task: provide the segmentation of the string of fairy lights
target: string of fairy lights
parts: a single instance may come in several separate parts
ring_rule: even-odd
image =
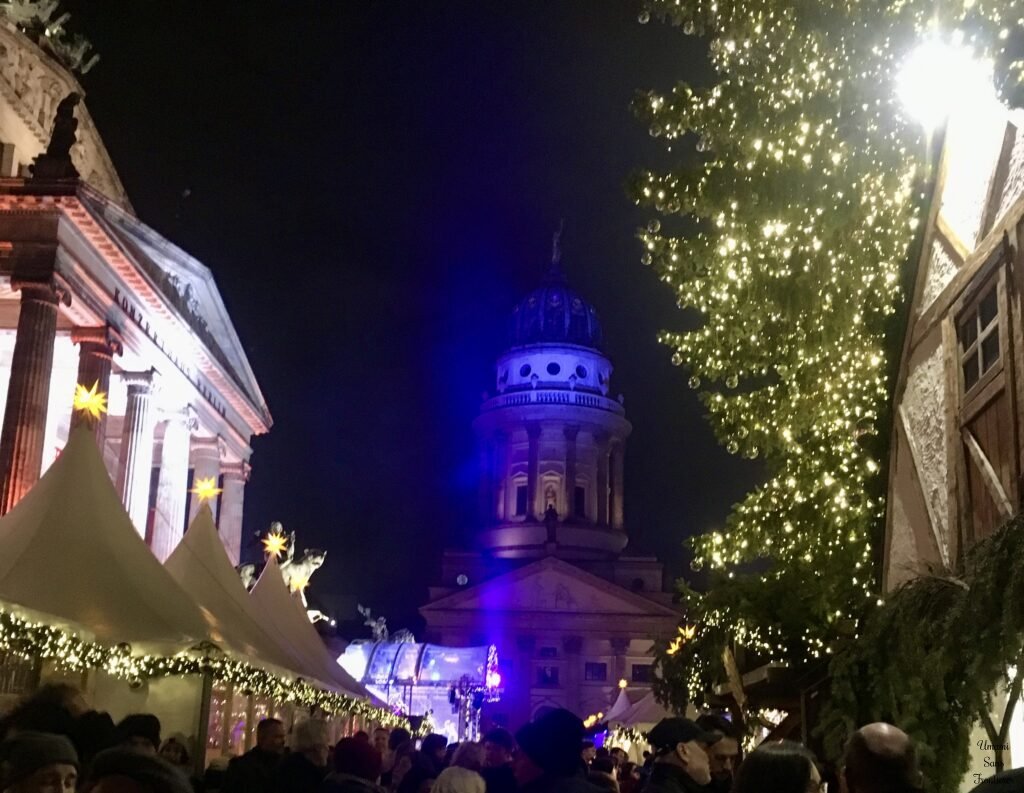
[[[215,680],[233,683],[238,690],[283,704],[288,703],[329,714],[356,715],[389,726],[406,726],[407,720],[366,700],[327,690],[301,679],[289,680],[248,663],[227,657],[215,646],[208,643],[171,656],[136,654],[127,643],[108,646],[86,640],[60,628],[27,620],[5,610],[0,610],[0,650],[20,657],[53,661],[61,669],[71,672],[99,670],[136,686],[149,679],[169,676],[210,674]]]
[[[724,528],[695,539],[695,564],[719,573],[724,585],[691,641],[700,643],[705,628],[727,628],[734,639],[775,661],[801,662],[830,653],[837,624],[852,620],[877,598],[872,570],[872,531],[882,519],[885,503],[870,495],[881,465],[865,449],[887,401],[885,324],[902,299],[902,268],[920,224],[927,176],[927,146],[920,129],[901,113],[893,81],[902,60],[924,36],[950,34],[997,64],[1003,93],[1020,86],[1024,63],[1008,54],[1024,34],[1024,17],[1013,3],[990,0],[906,0],[877,4],[845,0],[785,3],[762,0],[646,0],[639,22],[656,18],[708,41],[716,81],[705,89],[679,84],[668,92],[647,92],[636,100],[637,114],[670,150],[695,140],[696,153],[668,171],[640,173],[633,189],[638,204],[661,215],[640,232],[644,260],[676,294],[679,307],[696,312],[702,321],[694,331],[661,333],[675,364],[687,366],[720,442],[733,454],[766,460],[767,479],[735,507]],[[730,601],[729,582],[752,574],[765,583],[789,581],[806,619],[797,634],[780,619],[750,614],[739,595]],[[740,568],[767,558],[775,563],[753,574]],[[690,685],[697,686],[702,670],[690,670]]]

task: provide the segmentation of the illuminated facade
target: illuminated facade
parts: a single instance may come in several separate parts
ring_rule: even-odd
[[[237,562],[240,549],[244,492],[249,470],[250,439],[271,427],[270,414],[209,269],[138,220],[132,212],[121,182],[82,103],[74,110],[77,128],[69,159],[81,177],[32,174],[29,166],[47,151],[58,103],[69,94],[84,94],[70,70],[0,14],[0,419],[0,515],[11,509],[61,451],[70,431],[76,382],[108,393],[109,412],[96,425],[96,436],[110,474],[137,529],[162,561],[172,552],[200,499],[189,497],[190,480],[214,478],[224,490],[211,504],[229,555]]]
[[[511,317],[508,349],[497,358],[497,395],[485,400],[474,423],[479,449],[479,526],[476,549],[445,553],[441,585],[431,590],[431,601],[421,608],[430,640],[452,646],[495,644],[499,650],[504,691],[501,702],[485,708],[485,717],[514,728],[551,707],[566,707],[583,717],[608,710],[621,683],[638,694],[649,688],[654,639],[673,633],[680,616],[663,590],[663,569],[655,558],[621,556],[628,540],[625,524],[623,462],[630,427],[621,398],[611,396],[612,361],[601,351],[602,333],[596,310],[568,285],[556,239],[555,254],[541,285],[517,304]]]

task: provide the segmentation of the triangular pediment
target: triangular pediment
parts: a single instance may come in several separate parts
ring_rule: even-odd
[[[166,302],[192,330],[269,426],[270,418],[266,404],[243,347],[225,306],[210,269],[133,216],[115,205],[83,191],[79,197],[93,219],[148,278]]]
[[[678,616],[676,611],[665,605],[655,602],[553,557],[549,557],[484,582],[474,587],[445,596],[423,607],[421,612],[450,611],[584,613],[589,615]]]

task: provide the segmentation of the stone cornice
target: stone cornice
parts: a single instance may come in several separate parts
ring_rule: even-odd
[[[141,308],[168,323],[189,327],[188,323],[169,307],[163,295],[140,271],[115,240],[111,238],[92,216],[76,195],[54,196],[2,194],[0,198],[0,212],[52,212],[57,209],[71,222],[82,236],[103,258],[142,304]],[[197,368],[257,435],[268,431],[269,424],[236,383],[225,374],[212,353],[205,349],[205,345],[196,338]]]

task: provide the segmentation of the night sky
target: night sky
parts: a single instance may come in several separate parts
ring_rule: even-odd
[[[636,4],[627,0],[549,0],[410,2],[371,0],[135,3],[79,0],[62,4],[73,15],[69,29],[86,34],[103,59],[83,80],[87,103],[139,216],[211,268],[276,421],[270,434],[254,440],[253,474],[246,492],[246,541],[276,519],[298,534],[299,547],[326,547],[329,558],[311,584],[310,599],[341,610],[356,599],[390,616],[392,628],[409,623],[438,573],[441,549],[472,536],[476,499],[476,460],[471,424],[484,391],[494,391],[493,361],[504,345],[506,320],[514,303],[537,284],[550,257],[551,233],[565,218],[564,261],[572,285],[598,307],[615,371],[612,394],[622,393],[634,429],[626,457],[626,514],[633,553],[658,553],[673,578],[685,572],[684,537],[717,526],[754,480],[754,470],[717,447],[684,369],[672,367],[657,331],[687,327],[669,289],[641,264],[635,228],[648,220],[631,203],[623,185],[634,168],[665,164],[665,155],[628,108],[637,88],[668,88],[678,79],[707,79],[701,42],[662,24],[638,25]]]

